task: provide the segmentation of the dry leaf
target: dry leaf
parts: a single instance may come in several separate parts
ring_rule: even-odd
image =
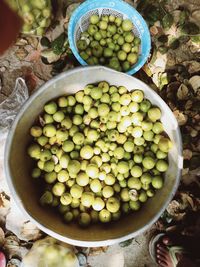
[[[90,256],[94,256],[98,255],[102,253],[105,253],[107,251],[108,247],[109,246],[106,246],[102,247],[98,247],[90,248],[89,255]]]
[[[167,208],[167,212],[172,216],[174,220],[179,221],[183,219],[186,215],[186,214],[185,210],[181,210],[181,206],[179,202],[177,200],[173,200],[168,206]]]
[[[2,228],[0,226],[0,247],[2,247],[5,241],[5,234]]]
[[[41,232],[32,222],[28,221],[26,223],[25,221],[21,229],[20,235],[23,239],[24,240],[30,241],[31,240],[36,240],[40,238],[41,236]]]
[[[7,266],[5,267],[20,267],[21,265],[21,261],[19,259],[14,258],[10,259],[7,263]]]
[[[42,127],[44,127],[45,123],[45,122],[42,116],[39,116],[39,122]]]
[[[35,49],[37,49],[40,44],[39,41],[40,40],[36,37],[26,36],[26,39],[28,43],[29,44]]]
[[[187,100],[186,104],[185,105],[185,110],[188,110],[192,108],[193,102],[191,100]]]
[[[196,182],[200,187],[200,180],[199,182],[200,172],[200,167],[198,168],[188,172],[186,175],[182,176],[182,182],[186,185],[188,185],[194,182]]]
[[[153,36],[158,34],[158,32],[159,32],[157,27],[153,25],[154,26],[150,27],[150,32]]]
[[[27,57],[28,53],[26,49],[22,47],[23,48],[18,48],[15,53],[15,55],[19,60],[23,60]]]
[[[189,168],[183,168],[182,171],[182,176],[184,176],[184,175],[188,174],[189,170]]]
[[[20,241],[15,235],[11,234],[5,238],[4,249],[6,253],[7,254],[9,259],[10,259],[14,257],[19,258],[19,259],[23,257],[27,252],[28,251],[25,247],[21,247],[20,242]]]
[[[194,76],[189,79],[189,82],[193,89],[196,94],[199,88],[200,90],[200,76],[196,75]]]
[[[28,44],[27,40],[23,38],[19,39],[18,38],[16,42],[15,45],[20,46],[24,46]]]
[[[178,110],[176,110],[173,112],[178,122],[179,126],[185,125],[187,123],[188,117],[187,115],[186,115],[182,112]]]
[[[41,49],[37,49],[33,50],[33,48],[29,53],[27,57],[26,56],[26,61],[32,62],[36,62],[40,59],[41,55]]]
[[[7,197],[4,192],[1,192],[0,195],[0,223],[4,224],[6,219],[7,214],[9,213],[10,207],[10,201]]]
[[[179,86],[177,93],[177,96],[179,100],[183,100],[187,99],[189,91],[186,85],[182,84]]]
[[[184,149],[183,152],[183,156],[185,160],[190,160],[191,159],[193,154],[191,150],[189,149]]]

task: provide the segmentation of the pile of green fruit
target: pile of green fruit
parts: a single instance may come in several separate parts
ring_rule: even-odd
[[[52,10],[51,0],[6,0],[7,3],[23,18],[24,22],[22,29],[22,33],[29,34],[41,36],[45,33],[46,28],[48,28],[51,22]]]
[[[87,31],[82,32],[80,38],[77,42],[77,47],[81,57],[90,65],[104,65],[119,71],[127,71],[132,68],[137,61],[139,56],[140,44],[141,41],[139,37],[134,36],[133,30],[133,26],[132,22],[128,19],[123,20],[122,18],[111,15],[110,16],[104,15],[100,17],[97,15],[92,15],[90,18],[90,23],[88,27]]]
[[[170,140],[163,131],[163,126],[160,121],[161,113],[159,108],[152,105],[150,101],[144,98],[144,93],[140,90],[129,91],[123,86],[115,87],[104,81],[95,84],[91,84],[73,95],[62,96],[55,100],[48,102],[44,107],[44,111],[36,123],[29,131],[34,140],[28,148],[28,155],[36,161],[35,167],[32,171],[32,176],[45,184],[44,191],[40,199],[42,205],[49,205],[57,208],[67,223],[77,219],[81,226],[86,226],[93,222],[108,222],[112,220],[117,220],[129,212],[139,210],[142,203],[146,202],[148,198],[153,197],[156,189],[162,188],[164,181],[164,174],[168,168],[168,152],[172,145]]]

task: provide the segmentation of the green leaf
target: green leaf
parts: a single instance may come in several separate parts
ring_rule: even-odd
[[[177,39],[175,39],[170,45],[170,49],[174,50],[178,48],[180,45],[180,41]]]
[[[147,19],[148,20],[152,22],[155,22],[159,20],[160,18],[160,9],[155,6],[151,5],[149,5],[144,12],[145,16]]]
[[[181,28],[182,33],[184,34],[188,34],[195,35],[200,33],[199,28],[196,24],[192,22],[187,22],[189,23],[184,24]]]
[[[130,245],[131,245],[131,244],[133,240],[134,239],[131,239],[127,240],[118,244],[122,247],[126,247]]]
[[[168,36],[166,35],[162,35],[158,37],[158,41],[163,43],[167,43],[168,41]]]
[[[62,33],[61,35],[57,37],[53,42],[52,40],[51,47],[53,51],[56,55],[59,55],[63,53],[63,46],[65,42],[66,37],[65,34],[66,33]]]
[[[195,35],[197,36],[192,36],[191,39],[191,41],[197,44],[200,44],[200,35]]]
[[[174,19],[172,15],[168,13],[163,17],[162,21],[162,25],[164,29],[169,29],[172,25],[174,21]]]
[[[185,23],[189,16],[189,11],[188,10],[184,10],[182,11],[181,11],[179,19],[179,25],[183,25]]]
[[[48,38],[46,37],[42,37],[40,41],[40,42],[42,46],[50,48],[51,46],[51,44]]]
[[[162,54],[166,54],[168,50],[169,49],[165,46],[163,45],[158,47],[158,51]]]

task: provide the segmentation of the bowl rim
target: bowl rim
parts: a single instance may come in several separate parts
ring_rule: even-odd
[[[32,94],[24,104],[17,115],[11,127],[7,137],[5,146],[4,151],[4,165],[6,178],[11,195],[17,205],[24,215],[34,223],[41,230],[47,234],[63,242],[82,247],[95,247],[113,245],[113,244],[122,242],[135,237],[143,233],[151,227],[159,218],[164,211],[175,194],[179,185],[181,173],[181,169],[183,164],[182,149],[182,140],[180,130],[177,126],[177,149],[179,157],[178,160],[178,165],[180,166],[177,171],[175,184],[171,193],[167,198],[165,203],[160,210],[146,225],[134,232],[128,234],[124,236],[117,238],[109,239],[101,241],[82,241],[69,238],[61,235],[47,228],[42,224],[32,217],[26,210],[20,197],[15,190],[9,166],[9,157],[11,149],[12,141],[17,125],[20,119],[26,110],[35,98],[41,94],[41,92],[46,91],[48,87],[56,81],[75,73],[81,73],[79,72],[92,69],[98,71],[108,71],[113,73],[122,75],[130,79],[130,76],[128,74],[119,72],[102,66],[87,66],[85,67],[79,67],[69,70],[58,75],[54,77],[45,83],[36,91]],[[175,121],[177,122],[175,117],[172,112],[168,106],[160,96],[146,84],[140,80],[132,76],[131,79],[135,79],[140,81],[140,83],[149,88],[156,97],[159,97],[162,105],[166,106],[167,110],[173,115]]]
[[[115,4],[119,3],[125,7],[130,9],[132,13],[136,16],[137,16],[144,28],[145,36],[145,47],[146,51],[144,56],[141,53],[142,58],[139,64],[137,64],[130,69],[126,72],[124,72],[130,75],[131,75],[135,73],[141,69],[148,59],[149,55],[150,55],[151,45],[151,38],[149,29],[145,20],[139,12],[132,6],[126,2],[125,2],[121,0],[112,0],[109,4],[112,9],[112,3],[115,2]],[[84,59],[79,55],[79,53],[74,44],[74,39],[73,41],[74,35],[73,28],[75,23],[74,21],[76,20],[77,16],[81,10],[82,9],[88,6],[92,1],[95,6],[95,2],[97,3],[102,0],[87,0],[79,5],[73,12],[69,22],[68,29],[69,44],[72,51],[72,52],[80,64],[84,66],[88,66],[88,65]],[[99,7],[94,7],[95,10]],[[108,1],[104,0],[106,1],[104,2],[110,2]]]

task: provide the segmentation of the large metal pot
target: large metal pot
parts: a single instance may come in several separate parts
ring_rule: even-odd
[[[95,67],[87,67],[74,69],[61,74],[46,83],[28,99],[17,116],[10,131],[7,141],[5,153],[5,167],[8,183],[13,196],[18,206],[23,210],[25,215],[31,219],[41,230],[54,237],[62,241],[79,246],[98,246],[109,245],[134,237],[148,229],[160,216],[176,192],[179,182],[182,165],[182,151],[181,138],[178,124],[172,112],[166,104],[150,87],[139,80],[126,74],[120,73],[104,67],[97,66]],[[29,130],[35,119],[41,112],[45,103],[50,100],[64,94],[72,94],[82,89],[87,84],[105,80],[108,81],[112,85],[121,85],[125,86],[130,90],[137,88],[142,89],[147,97],[154,104],[160,107],[162,114],[161,120],[167,133],[173,142],[173,147],[169,154],[169,168],[166,174],[164,187],[156,193],[155,197],[147,201],[140,211],[134,213],[124,217],[118,221],[103,225],[101,224],[92,225],[87,229],[83,229],[75,224],[64,224],[58,215],[50,210],[42,207],[38,203],[40,189],[36,187],[33,180],[30,176],[30,171],[32,162],[27,155],[27,146],[30,141]]]

